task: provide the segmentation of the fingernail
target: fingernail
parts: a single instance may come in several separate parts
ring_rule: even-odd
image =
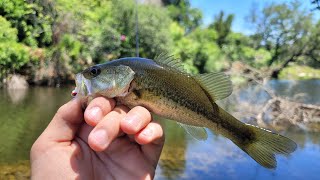
[[[92,135],[91,136],[91,137],[96,145],[97,145],[101,148],[105,148],[106,147],[108,142],[107,133],[104,129],[99,129],[95,131],[94,131]]]
[[[145,129],[142,131],[142,135],[145,136],[149,137],[152,136],[153,132],[150,128],[149,129]]]
[[[89,114],[89,118],[95,122],[101,121],[99,120],[103,118],[102,116],[102,112],[100,108],[98,107],[91,107],[93,108],[89,109],[88,116]]]
[[[140,119],[138,115],[129,115],[131,116],[127,116],[123,119],[126,121],[131,125],[135,127],[139,126],[141,122],[140,123]]]

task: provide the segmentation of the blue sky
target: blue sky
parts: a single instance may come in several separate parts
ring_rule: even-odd
[[[245,17],[248,15],[253,4],[257,4],[259,8],[263,7],[263,5],[273,2],[272,0],[237,0],[239,1],[233,0],[219,0],[221,1],[215,0],[190,0],[192,8],[193,7],[199,8],[202,11],[203,15],[203,23],[206,25],[213,21],[215,15],[218,14],[222,9],[225,13],[230,14],[235,14],[235,18],[233,24],[233,30],[237,32],[241,32],[246,34],[250,34],[250,29],[247,24],[246,26]],[[303,7],[310,9],[314,7],[310,4],[310,0],[301,0],[302,3],[303,1]],[[290,2],[290,0],[277,0],[274,2]],[[320,16],[320,12],[316,10],[315,14],[316,14],[318,19]]]

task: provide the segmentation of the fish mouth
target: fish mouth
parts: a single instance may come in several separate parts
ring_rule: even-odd
[[[80,73],[76,74],[76,76],[75,83],[76,81],[76,87],[74,91],[76,93],[76,97],[86,96],[92,94],[92,89],[91,82],[87,79],[84,77],[82,73]]]

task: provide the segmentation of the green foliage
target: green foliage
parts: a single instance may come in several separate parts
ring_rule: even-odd
[[[218,46],[215,42],[217,38],[217,33],[212,29],[207,29],[209,28],[204,29],[198,28],[186,36],[183,36],[184,32],[182,27],[175,23],[171,25],[172,38],[174,39],[174,49],[173,53],[184,62],[186,69],[193,73],[202,73],[214,71],[218,71],[224,68],[226,64],[223,60],[220,48]]]
[[[74,0],[57,0],[55,6],[58,13],[54,22],[53,37],[53,45],[47,49],[47,59],[55,69],[55,78],[69,77],[82,70],[87,66],[93,63],[98,63],[102,61],[104,54],[104,49],[113,45],[114,40],[108,40],[105,35],[111,35],[109,29],[110,18],[111,4],[109,1],[92,1],[86,0],[82,1]]]
[[[225,19],[224,17],[224,13],[222,10],[219,15],[215,17],[215,21],[210,25],[208,26],[211,28],[215,29],[215,30],[218,34],[217,44],[218,44],[221,49],[223,45],[227,43],[227,37],[231,31],[231,27],[234,17],[234,15],[232,14],[228,15]]]
[[[167,8],[172,19],[177,22],[183,27],[184,27],[186,33],[189,33],[200,25],[202,20],[202,13],[199,9],[193,8],[191,8],[189,0],[164,0],[163,2],[164,4]]]
[[[318,25],[313,24],[313,14],[308,10],[302,8],[301,2],[297,1],[292,1],[294,2],[277,4],[273,3],[264,7],[262,13],[252,12],[251,19],[256,32],[252,37],[256,48],[264,47],[266,49],[271,52],[271,57],[269,60],[268,65],[277,67],[272,76],[276,78],[281,70],[289,65],[290,62],[295,62],[299,61],[305,63],[319,59],[319,53],[315,53],[315,50],[320,48],[319,33]]]
[[[318,25],[313,23],[313,15],[311,11],[302,8],[301,2],[297,1],[293,1],[279,4],[272,3],[264,7],[261,13],[257,13],[255,9],[251,14],[251,21],[257,32],[252,36],[254,48],[258,48],[262,47],[270,51],[271,57],[268,62],[268,66],[271,66],[272,72],[270,77],[278,78],[282,70],[289,66],[289,64],[293,62],[301,64],[312,64],[319,66],[320,64],[318,59],[320,58],[318,49],[320,48],[320,39],[318,38],[320,34]]]
[[[103,57],[103,53],[106,49],[111,48],[119,43],[116,38],[112,37],[116,35],[120,37],[109,25],[111,21],[111,2],[106,0],[102,1],[93,1],[85,0],[80,2],[77,0],[68,1],[66,0],[59,0],[57,6],[59,9],[59,16],[57,20],[57,25],[58,29],[65,31],[60,35],[68,34],[68,36],[72,36],[73,39],[81,43],[79,49],[77,56],[87,60],[81,63],[92,63],[92,59],[97,64]]]
[[[0,0],[0,15],[7,19],[7,20],[11,22],[12,26],[16,28],[18,32],[18,41],[34,47],[38,46],[42,47],[50,44],[52,35],[51,26],[53,19],[53,11],[51,7],[52,5],[50,1],[46,0],[42,1],[43,0],[36,0],[32,2],[34,3],[29,3],[24,0]]]
[[[230,62],[236,61],[240,61],[250,65],[257,68],[262,68],[260,67],[266,66],[271,57],[271,53],[264,48],[263,47],[257,48],[253,48],[250,42],[251,40],[250,38],[240,33],[230,33],[230,35],[225,40],[229,43],[225,45],[222,48],[223,53],[227,55],[228,58]]]
[[[1,25],[0,32],[0,42],[12,41],[16,41],[17,39],[17,30],[15,28],[11,28],[11,23],[7,21],[4,17],[0,16],[0,21]]]
[[[169,51],[171,40],[169,37],[168,28],[170,23],[170,19],[164,9],[152,6],[144,5],[139,5],[138,10],[139,44],[139,55],[143,57],[153,58],[158,54],[165,51],[165,52]],[[135,56],[136,36],[135,38],[136,33],[135,30],[136,26],[135,9],[135,5],[133,1],[127,0],[122,1],[114,1],[112,14],[114,19],[112,25],[119,33],[126,36],[126,41],[120,44],[120,48],[116,49],[119,53],[118,56]]]
[[[9,73],[12,73],[19,69],[29,61],[29,55],[26,47],[21,44],[17,43],[17,31],[15,28],[11,28],[11,23],[4,18],[5,17],[0,16],[0,22],[1,26],[0,31],[0,78],[1,78]]]

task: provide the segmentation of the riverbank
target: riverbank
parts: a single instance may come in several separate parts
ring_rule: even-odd
[[[299,80],[305,80],[316,79],[320,79],[320,70],[308,66],[304,66],[292,65],[294,66],[290,66],[282,70],[279,76],[279,79]]]

